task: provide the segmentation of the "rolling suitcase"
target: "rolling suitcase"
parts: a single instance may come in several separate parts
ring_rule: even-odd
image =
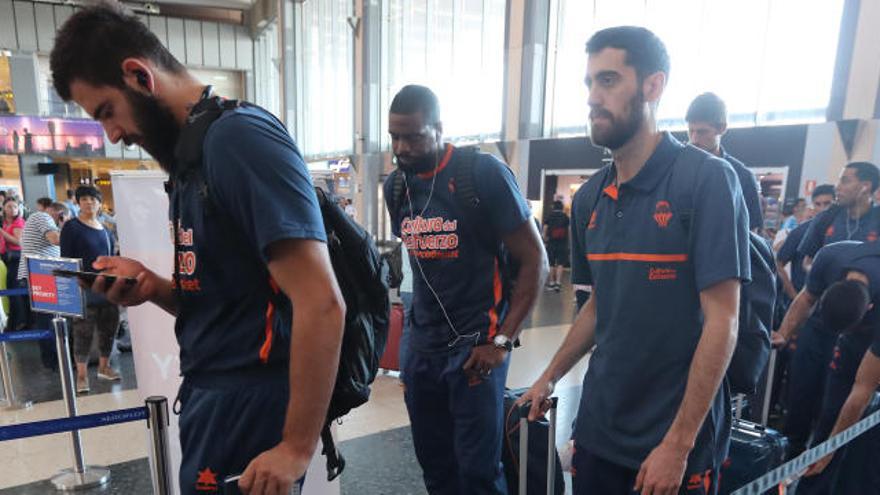
[[[734,401],[734,414],[728,458],[724,462],[721,469],[719,487],[719,494],[724,495],[729,494],[780,465],[785,461],[788,444],[787,438],[777,431],[757,423],[741,419],[743,410],[748,407],[746,398],[738,397]],[[769,414],[777,351],[773,349],[769,358],[766,385],[761,395],[762,400],[761,409],[757,412],[765,425]],[[772,490],[766,493],[776,493]]]
[[[391,308],[387,341],[385,349],[379,364],[379,368],[389,371],[400,371],[399,356],[400,344],[403,330],[404,316],[404,309],[402,304],[394,303]]]
[[[563,495],[565,491],[564,480],[558,453],[555,446],[557,397],[551,398],[552,405],[546,417],[533,422],[528,421],[528,406],[518,407],[514,404],[527,389],[520,389],[513,391],[509,390],[505,392],[504,404],[505,408],[505,429],[502,450],[502,460],[509,493],[513,495]]]

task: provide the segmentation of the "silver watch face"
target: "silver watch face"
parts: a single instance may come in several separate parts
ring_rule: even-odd
[[[501,347],[506,345],[509,341],[508,337],[504,335],[496,335],[493,340],[493,343],[497,346]]]

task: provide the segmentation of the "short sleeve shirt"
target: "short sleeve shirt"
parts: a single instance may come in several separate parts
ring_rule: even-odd
[[[876,242],[880,236],[880,206],[874,206],[857,220],[850,219],[846,208],[832,208],[821,213],[814,218],[797,250],[806,257],[814,257],[817,251],[823,246],[831,243],[848,240],[867,242]],[[827,224],[827,216],[833,216],[832,220],[823,233],[819,231],[822,225]]]
[[[60,256],[60,247],[49,242],[46,236],[49,232],[56,232],[59,230],[54,220],[48,213],[42,212],[34,212],[27,220],[22,235],[22,256],[33,256],[56,257]],[[27,268],[27,264],[23,259],[19,266],[17,277],[19,280],[28,278]]]
[[[546,225],[548,229],[548,235],[550,243],[559,243],[564,245],[568,243],[570,222],[568,216],[562,211],[553,210],[548,216],[546,221]]]
[[[226,112],[209,128],[203,143],[203,157],[200,175],[175,182],[170,197],[170,218],[179,222],[174,226],[178,252],[175,279],[179,302],[176,332],[181,350],[181,370],[183,374],[229,371],[269,365],[283,367],[288,363],[292,314],[290,301],[278,291],[268,272],[268,248],[277,241],[291,239],[325,241],[326,237],[315,190],[300,152],[279,120],[262,109],[247,106]]]
[[[498,242],[531,218],[529,207],[518,187],[514,175],[506,165],[489,154],[479,153],[474,162],[474,186],[481,206],[479,211],[462,211],[455,184],[456,170],[468,156],[466,151],[456,149],[449,145],[435,171],[421,174],[406,173],[406,191],[398,212],[392,211],[393,179],[389,178],[384,187],[386,202],[391,212],[393,233],[402,239],[407,249],[413,274],[412,347],[423,352],[445,352],[451,347],[486,343],[499,331],[509,308],[509,302],[504,297],[496,250],[490,253],[485,240],[476,234],[476,229],[487,229]]]
[[[736,173],[739,180],[749,217],[749,228],[752,230],[763,227],[763,215],[761,205],[760,195],[761,187],[754,174],[739,160],[731,155],[722,147],[722,158],[730,163]]]
[[[803,266],[804,256],[798,251],[798,247],[802,241],[809,227],[812,220],[808,220],[794,229],[789,233],[777,254],[777,260],[784,265],[790,263],[791,275],[791,281],[793,285],[798,292],[803,288],[806,277],[806,272]]]
[[[4,220],[2,228],[6,232],[11,235],[14,235],[14,231],[17,229],[24,229],[25,224],[25,220],[20,216],[8,223]],[[3,252],[12,251],[20,251],[22,246],[5,241],[4,237],[3,247],[4,245]]]
[[[703,328],[699,292],[729,279],[750,279],[748,216],[737,177],[729,163],[696,149],[691,156],[700,161],[695,180],[677,174],[676,160],[685,147],[667,133],[637,176],[616,187],[616,170],[612,164],[607,174],[598,174],[590,181],[601,181],[599,198],[586,198],[587,184],[575,196],[573,206],[572,263],[574,284],[593,284],[597,311],[595,348],[588,368],[574,435],[577,443],[595,455],[635,470],[667,432],[683,400],[689,370]],[[711,410],[697,438],[692,460],[722,459],[726,452],[730,426],[729,396],[726,388],[721,388],[712,403]],[[693,187],[693,221],[685,223],[680,210],[687,209],[678,193],[686,183]]]

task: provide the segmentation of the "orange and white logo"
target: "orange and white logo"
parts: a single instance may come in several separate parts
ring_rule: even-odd
[[[655,221],[660,228],[667,228],[671,219],[673,215],[669,201],[662,200],[658,201],[655,207],[655,211],[653,217]]]
[[[213,472],[210,468],[206,468],[203,470],[198,472],[198,477],[196,483],[196,491],[215,492],[218,490],[217,473]]]
[[[878,232],[876,231],[870,231],[866,237],[866,241],[869,242],[876,242],[878,239]]]
[[[677,270],[673,268],[656,268],[652,267],[649,269],[649,273],[648,277],[649,281],[668,280],[677,280]]]
[[[826,238],[827,237],[830,237],[834,235],[835,229],[833,225],[832,225],[828,227],[825,233]]]
[[[597,211],[593,211],[591,215],[590,220],[588,226],[588,230],[590,230],[596,228],[597,215]]]

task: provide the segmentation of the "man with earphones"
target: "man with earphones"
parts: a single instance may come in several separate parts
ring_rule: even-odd
[[[503,433],[503,395],[511,352],[524,320],[542,287],[548,268],[542,241],[525,200],[510,169],[493,156],[444,144],[438,99],[428,87],[411,85],[402,88],[392,101],[389,114],[389,132],[398,169],[385,182],[385,195],[394,234],[403,239],[411,258],[414,290],[409,354],[403,371],[405,394],[415,448],[428,492],[432,495],[505,494],[507,490],[500,459]]]
[[[139,19],[113,3],[79,8],[58,31],[50,59],[54,87],[63,99],[74,101],[105,128],[109,141],[141,145],[169,174],[170,225],[176,253],[173,274],[157,274],[134,259],[104,256],[86,268],[137,279],[129,286],[121,276],[110,286],[106,277],[98,277],[91,289],[126,307],[151,302],[176,317],[175,331],[180,348],[180,369],[184,379],[178,397],[182,456],[179,491],[182,495],[236,493],[235,482],[246,495],[283,495],[302,478],[315,452],[337,373],[346,307],[330,262],[322,217],[304,159],[283,125],[267,111],[246,104],[230,108],[192,75]],[[155,232],[157,243],[169,242],[169,230]],[[204,124],[212,111],[216,119]]]
[[[835,205],[816,216],[811,222],[798,248],[798,253],[804,257],[804,265],[807,270],[812,264],[812,259],[823,246],[840,241],[876,242],[880,236],[880,207],[873,205],[873,195],[880,185],[880,170],[873,164],[866,162],[852,162],[844,168],[835,189],[837,201]],[[796,456],[803,450],[817,420],[823,398],[823,386],[816,386],[825,382],[837,335],[834,329],[827,329],[820,319],[812,318],[799,331],[795,349],[789,367],[787,402],[788,410],[783,431],[790,441],[790,456]],[[785,342],[779,333],[774,333],[774,344],[781,347]]]

